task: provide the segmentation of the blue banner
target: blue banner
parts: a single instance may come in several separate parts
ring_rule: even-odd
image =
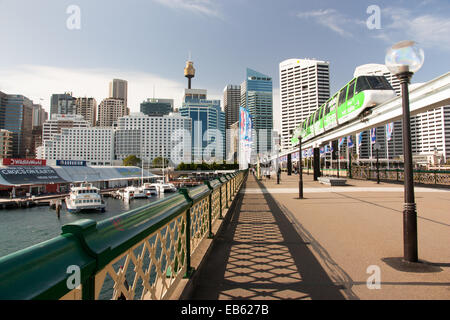
[[[386,124],[386,137],[387,141],[390,141],[392,137],[394,123],[393,122]]]
[[[376,128],[372,128],[370,131],[371,144],[374,144],[376,141]]]
[[[352,136],[348,136],[347,139],[347,144],[348,148],[352,148],[354,145],[352,138]]]
[[[361,146],[363,137],[363,132],[361,132],[357,135],[357,139],[358,147],[359,147]]]

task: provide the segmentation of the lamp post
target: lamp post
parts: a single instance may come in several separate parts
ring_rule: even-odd
[[[376,162],[377,178],[377,184],[381,183],[380,182],[379,167],[379,153],[380,145],[377,141],[377,143],[375,143],[374,148],[376,151]]]
[[[299,145],[299,199],[303,199],[303,186],[302,167],[302,133],[300,133],[298,137]]]
[[[402,121],[403,127],[404,172],[404,208],[403,212],[404,260],[408,262],[418,262],[417,227],[417,215],[414,195],[413,172],[410,125],[410,114],[408,85],[413,74],[419,70],[423,64],[424,60],[424,53],[422,49],[416,46],[415,41],[401,41],[388,49],[385,59],[385,64],[392,74],[396,75],[401,84],[403,117]]]

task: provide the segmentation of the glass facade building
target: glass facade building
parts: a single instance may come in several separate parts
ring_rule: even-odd
[[[209,159],[204,159],[204,152],[206,147],[216,141],[217,131],[212,130],[219,130],[220,134],[221,154],[212,153],[211,156],[216,158],[217,162],[225,160],[225,114],[221,109],[220,104],[220,100],[212,100],[192,98],[186,95],[184,101],[179,111],[182,116],[188,117],[192,120],[191,143],[192,154],[194,162],[201,162]]]
[[[140,106],[140,112],[145,114],[149,116],[162,116],[167,115],[172,112],[173,112],[173,99],[148,99],[148,100],[141,103]]]
[[[22,95],[11,95],[0,92],[0,129],[4,129],[12,132],[12,157],[23,158],[28,156],[34,154],[32,139],[33,109],[33,102]]]
[[[246,80],[241,85],[241,106],[247,108],[252,118],[253,126],[257,136],[252,140],[257,142],[254,146],[254,151],[258,153],[266,152],[270,152],[272,147],[273,115],[273,101],[272,78],[268,76],[251,69],[247,68],[246,73]]]

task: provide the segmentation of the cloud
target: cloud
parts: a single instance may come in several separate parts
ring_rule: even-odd
[[[214,1],[210,0],[153,0],[156,2],[166,6],[173,9],[177,9],[190,11],[195,13],[213,17],[222,18],[222,14],[221,14],[217,5]]]
[[[450,50],[450,17],[427,13],[416,15],[409,9],[392,7],[382,8],[382,21],[388,21],[382,23],[382,32],[377,37],[391,43],[407,39],[417,41],[422,47],[429,48],[433,47],[439,49]]]
[[[109,95],[109,82],[115,78],[123,79],[128,81],[128,106],[131,112],[138,112],[140,108],[140,103],[146,99],[153,97],[153,89],[155,86],[155,98],[168,98],[173,99],[176,107],[180,106],[183,93],[184,83],[165,78],[152,74],[140,72],[126,72],[109,69],[74,69],[35,65],[24,65],[20,66],[0,69],[0,91],[9,94],[21,94],[31,99],[36,103],[41,103],[49,112],[50,106],[50,98],[52,94],[57,93],[72,92],[75,97],[94,97],[98,104]]]
[[[353,34],[346,29],[350,26],[350,30],[354,24],[360,24],[364,22],[355,19],[349,18],[334,9],[325,9],[323,10],[318,10],[298,13],[296,17],[303,19],[313,19],[317,23],[328,28],[342,36],[349,38],[353,37]]]

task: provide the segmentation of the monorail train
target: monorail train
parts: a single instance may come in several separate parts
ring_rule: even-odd
[[[379,104],[396,97],[396,93],[384,76],[363,75],[353,79],[329,99],[305,120],[293,133],[291,140],[293,146],[298,145],[298,137],[302,131],[302,141],[306,141],[358,117],[365,111]]]

